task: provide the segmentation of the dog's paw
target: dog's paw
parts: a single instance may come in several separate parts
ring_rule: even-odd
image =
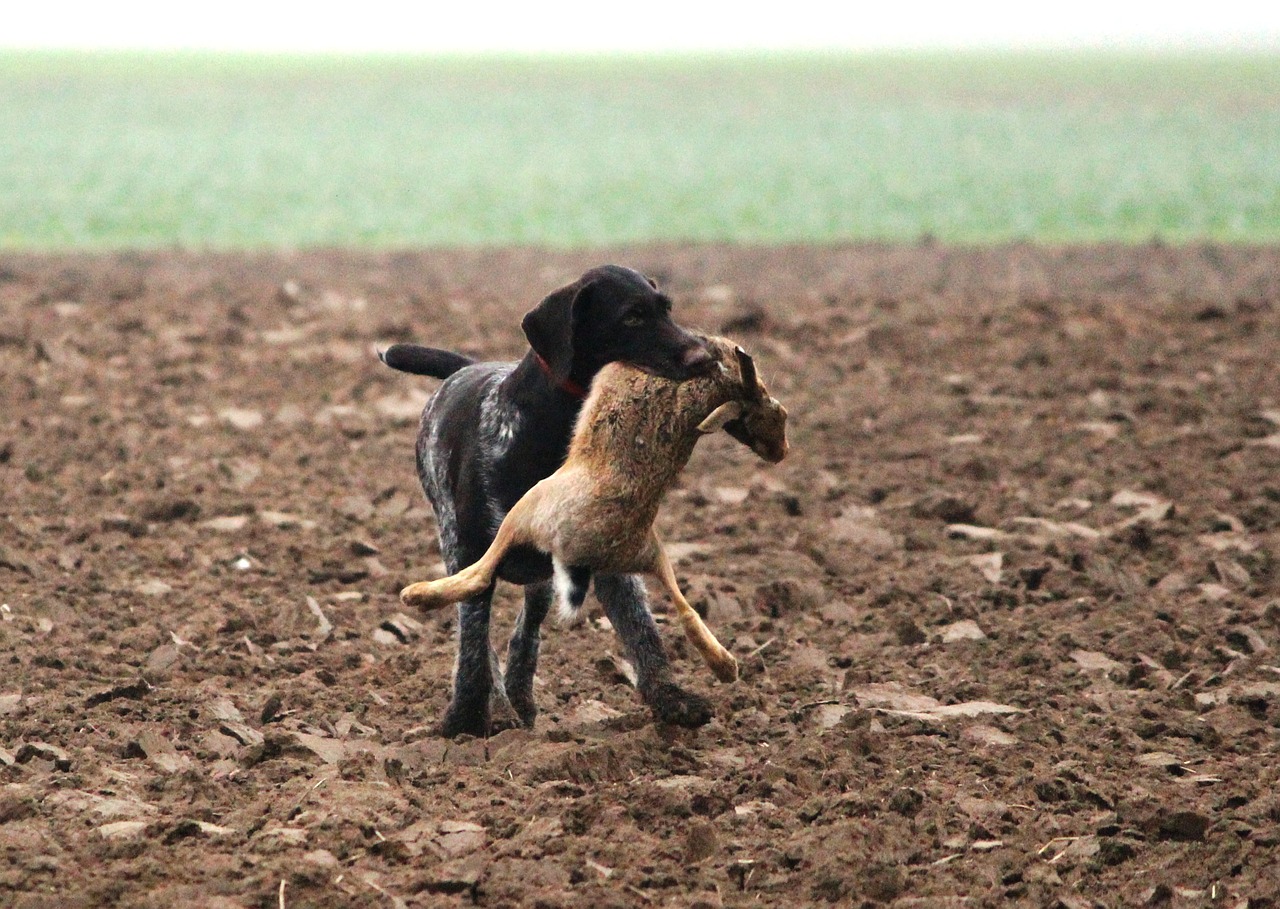
[[[459,735],[470,735],[480,739],[487,736],[489,728],[489,719],[484,710],[462,709],[452,704],[450,708],[444,715],[434,729],[434,734],[439,737],[451,739]]]
[[[488,735],[492,736],[505,730],[521,728],[530,728],[533,724],[532,719],[526,723],[518,708],[504,696],[500,696],[495,693],[490,702],[490,716],[488,726]]]
[[[524,728],[531,729],[535,726],[538,710],[531,690],[515,690],[507,689],[506,693],[509,704],[517,717],[519,725]]]
[[[714,712],[710,701],[701,696],[685,690],[671,682],[664,682],[645,693],[645,699],[652,712],[657,723],[673,725],[689,728],[695,728],[705,725],[712,719]]]

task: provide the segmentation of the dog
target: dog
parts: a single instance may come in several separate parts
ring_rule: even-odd
[[[487,550],[509,509],[536,483],[553,473],[563,463],[580,407],[594,376],[609,362],[625,362],[647,372],[678,381],[693,378],[715,367],[703,341],[671,320],[671,301],[649,278],[630,268],[607,264],[587,271],[576,281],[549,294],[521,321],[530,349],[519,362],[476,362],[457,353],[408,344],[393,345],[379,356],[392,369],[446,380],[424,407],[416,444],[417,473],[436,514],[442,555],[450,574],[476,561]],[[436,731],[447,738],[464,733],[480,736],[517,724],[532,728],[538,713],[532,692],[542,625],[552,601],[551,560],[527,545],[506,556],[497,577],[525,586],[524,603],[508,645],[505,674],[490,641],[490,607],[493,585],[458,605],[459,633],[451,701]],[[595,577],[595,592],[637,672],[637,690],[658,722],[693,727],[705,724],[712,715],[710,701],[675,684],[640,578],[627,574],[600,574]]]
[[[659,506],[688,461],[699,438],[735,423],[759,457],[776,464],[787,455],[786,409],[766,392],[750,355],[724,338],[708,338],[705,343],[719,367],[708,375],[679,383],[647,375],[625,363],[609,363],[598,373],[580,413],[565,462],[555,473],[534,485],[507,513],[489,549],[479,561],[449,577],[410,585],[400,593],[404,605],[431,610],[474,596],[490,586],[507,553],[517,546],[530,545],[551,556],[562,615],[570,619],[581,607],[594,572],[651,573],[659,578],[675,604],[681,626],[718,678],[729,683],[738,677],[738,662],[718,641],[680,591],[675,574],[653,526]]]

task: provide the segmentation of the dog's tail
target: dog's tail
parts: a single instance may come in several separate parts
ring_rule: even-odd
[[[454,352],[413,344],[400,343],[392,345],[384,351],[378,351],[379,359],[386,365],[396,370],[413,374],[429,376],[440,379],[447,378],[459,370],[475,362],[470,358]]]

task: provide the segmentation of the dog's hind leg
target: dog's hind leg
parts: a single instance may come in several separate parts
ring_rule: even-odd
[[[738,677],[738,662],[716,638],[681,592],[673,568],[655,532],[651,534],[650,544],[653,549],[653,570],[668,592],[675,604],[679,621],[686,636],[699,651],[718,679],[725,682],[735,681]]]
[[[401,592],[402,601],[409,605],[423,604],[427,608],[434,608],[458,598],[459,636],[452,700],[439,728],[440,734],[449,737],[462,733],[483,736],[504,728],[530,723],[532,714],[526,717],[526,706],[532,707],[532,666],[536,659],[536,638],[532,658],[527,669],[529,694],[521,706],[511,703],[497,657],[490,641],[490,609],[496,573],[507,550],[512,546],[528,541],[526,518],[535,512],[534,503],[537,499],[532,490],[516,503],[504,519],[494,540],[486,551],[468,567],[442,580],[448,582],[461,579],[462,597],[455,588],[437,603],[431,581],[411,585]],[[468,557],[474,559],[474,551],[460,551],[446,546],[446,539],[442,533],[442,544],[452,569]],[[525,671],[517,664],[515,685],[526,686],[519,675]],[[533,630],[545,615],[548,602],[536,618]]]
[[[478,595],[458,604],[458,648],[453,675],[453,692],[450,704],[439,726],[439,733],[447,738],[463,733],[479,736],[488,735],[491,713],[491,698],[497,678],[490,640],[490,608],[493,591],[492,586]]]
[[[537,709],[533,694],[533,682],[539,653],[541,625],[549,611],[553,597],[553,586],[545,581],[526,585],[524,592],[524,605],[517,619],[508,646],[504,679],[505,693],[523,725],[532,728],[537,715]]]
[[[523,724],[518,710],[509,702],[497,656],[490,642],[490,607],[493,590],[492,586],[480,595],[458,604],[458,648],[453,677],[453,691],[450,704],[437,729],[438,734],[449,738],[464,733],[482,737]]]

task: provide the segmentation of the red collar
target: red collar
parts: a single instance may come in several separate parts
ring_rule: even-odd
[[[569,378],[557,379],[551,368],[544,358],[535,351],[533,351],[536,362],[549,379],[562,391],[578,399],[584,399],[587,394],[587,390]]]

